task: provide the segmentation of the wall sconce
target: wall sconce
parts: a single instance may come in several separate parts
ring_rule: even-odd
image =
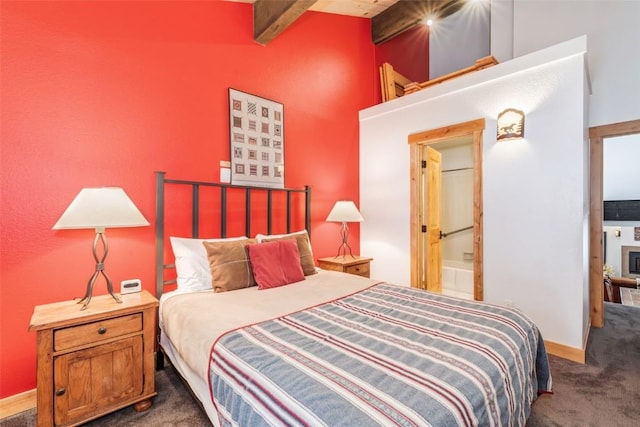
[[[523,111],[511,108],[507,108],[498,115],[497,122],[497,139],[498,141],[524,138],[524,115]]]
[[[148,226],[149,222],[144,217],[121,187],[104,187],[102,188],[83,188],[71,203],[53,227],[54,230],[67,229],[95,229],[96,234],[93,245],[93,256],[96,263],[96,269],[88,284],[84,298],[77,302],[83,303],[81,310],[85,310],[91,299],[94,284],[99,275],[103,276],[107,283],[108,293],[119,303],[123,302],[114,293],[111,279],[107,276],[104,266],[108,250],[108,246],[105,234],[105,228],[115,228]],[[102,248],[102,257],[98,256],[97,246],[100,241]]]

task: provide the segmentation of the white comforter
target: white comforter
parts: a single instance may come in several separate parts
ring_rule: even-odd
[[[218,337],[229,330],[281,316],[348,295],[366,288],[378,281],[364,278],[359,276],[324,270],[319,270],[318,274],[307,276],[304,281],[273,289],[260,290],[256,287],[221,293],[214,293],[210,291],[191,293],[170,292],[164,295],[161,300],[159,320],[161,328],[185,362],[204,382],[208,382],[208,371],[211,346]]]

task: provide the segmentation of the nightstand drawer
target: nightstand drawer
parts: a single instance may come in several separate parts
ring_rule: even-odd
[[[369,258],[357,256],[348,256],[344,257],[327,257],[318,259],[319,268],[327,270],[337,271],[369,278],[370,276],[370,263],[373,258]]]
[[[367,277],[369,277],[370,271],[370,265],[367,261],[367,263],[357,264],[358,265],[347,266],[344,271],[347,273]]]
[[[54,347],[55,351],[59,351],[97,342],[135,332],[142,331],[142,313],[136,313],[130,315],[74,326],[54,331]]]

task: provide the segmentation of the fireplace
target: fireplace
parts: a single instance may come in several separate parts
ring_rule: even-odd
[[[640,252],[635,252],[631,251],[630,253],[629,251],[629,273],[632,274],[640,274]]]
[[[640,278],[640,247],[636,246],[622,246],[621,261],[622,276],[632,278]]]

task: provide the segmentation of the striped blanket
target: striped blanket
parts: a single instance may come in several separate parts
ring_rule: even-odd
[[[209,369],[210,388],[221,425],[258,426],[266,425],[287,426],[362,426],[385,425],[422,426],[524,426],[538,392],[551,390],[551,378],[544,344],[535,325],[517,310],[471,301],[466,301],[426,292],[382,283],[346,297],[282,317],[228,332],[212,345]]]

